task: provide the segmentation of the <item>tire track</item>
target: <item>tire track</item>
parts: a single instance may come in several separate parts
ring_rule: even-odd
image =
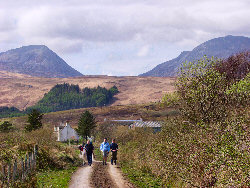
[[[94,162],[93,167],[93,169],[90,180],[91,182],[92,187],[97,188],[118,188],[118,187],[115,182],[113,182],[109,172],[109,165],[103,165],[102,162]]]

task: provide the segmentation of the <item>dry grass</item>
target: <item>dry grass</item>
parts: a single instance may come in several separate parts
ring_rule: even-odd
[[[150,103],[148,104],[126,105],[111,106],[103,107],[99,107],[85,108],[54,112],[48,113],[43,116],[42,124],[46,127],[53,128],[53,126],[59,124],[60,122],[64,122],[69,121],[70,125],[74,128],[76,128],[81,114],[86,110],[89,110],[95,117],[97,122],[99,123],[103,122],[105,118],[108,120],[126,119],[130,119],[137,120],[141,118],[146,121],[161,121],[168,117],[176,115],[176,111],[172,108],[163,108],[157,103]],[[15,128],[23,129],[27,121],[27,116],[21,116],[23,117],[4,118],[0,120],[1,121],[5,120],[9,121],[13,124]],[[146,109],[145,106],[150,106],[150,109]]]
[[[173,84],[176,78],[145,77],[134,77],[128,76],[124,77],[98,76],[87,76],[72,78],[47,78],[31,77],[31,76],[14,73],[4,72],[6,71],[0,71],[0,83],[1,87],[0,94],[0,106],[14,106],[22,110],[26,108],[35,104],[55,85],[60,83],[64,83],[77,84],[82,88],[87,87],[95,87],[99,85],[103,87],[109,88],[116,84],[120,92],[115,97],[118,99],[112,104],[113,106],[118,105],[139,104],[160,101],[164,93],[169,92],[173,92],[174,88]]]

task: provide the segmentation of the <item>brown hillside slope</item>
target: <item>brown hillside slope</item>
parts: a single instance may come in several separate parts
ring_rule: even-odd
[[[26,75],[11,73],[4,71],[0,71],[0,83],[1,87],[0,92],[0,106],[14,106],[20,109],[25,109],[25,108],[33,105],[43,97],[45,93],[49,91],[55,84],[62,83],[79,84],[80,88],[89,87],[95,87],[99,85],[103,87],[111,88],[114,84],[119,88],[120,93],[116,95],[117,100],[111,105],[119,105],[136,104],[159,101],[165,92],[170,92],[174,91],[173,83],[175,78],[144,77],[134,77],[128,76],[124,77],[104,76],[87,76],[71,78],[45,78],[33,77]]]

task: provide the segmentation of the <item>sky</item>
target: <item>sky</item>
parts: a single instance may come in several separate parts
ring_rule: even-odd
[[[20,0],[0,0],[0,52],[19,47],[29,45],[45,45],[55,52],[61,57],[71,66],[80,72],[85,75],[135,76],[150,70],[159,64],[176,57],[183,51],[191,50],[200,44],[213,38],[229,35],[242,36],[250,37],[250,0]]]

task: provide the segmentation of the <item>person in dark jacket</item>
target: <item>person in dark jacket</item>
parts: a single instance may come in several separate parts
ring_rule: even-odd
[[[115,139],[113,139],[111,145],[110,144],[110,149],[112,153],[111,158],[111,163],[113,166],[113,161],[116,166],[117,157],[118,145],[118,144],[115,143]]]
[[[93,147],[92,142],[91,144],[89,140],[88,140],[86,145],[85,146],[86,153],[88,162],[88,165],[91,166],[92,164],[92,153],[93,155],[94,145]]]

